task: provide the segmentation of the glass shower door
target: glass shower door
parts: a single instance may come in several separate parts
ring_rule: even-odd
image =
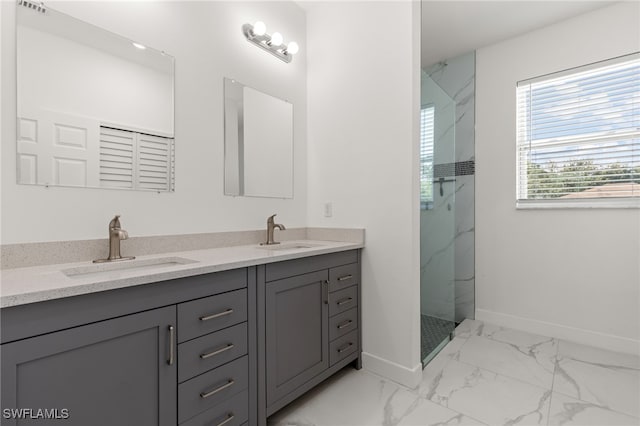
[[[455,328],[455,253],[454,249],[455,227],[455,143],[456,105],[454,100],[423,71],[421,89],[421,105],[420,178],[421,182],[420,245],[421,325],[421,358],[424,366],[449,342]]]

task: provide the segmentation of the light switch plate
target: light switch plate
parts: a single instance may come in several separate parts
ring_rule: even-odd
[[[332,217],[332,203],[330,202],[326,202],[324,205],[324,217]]]

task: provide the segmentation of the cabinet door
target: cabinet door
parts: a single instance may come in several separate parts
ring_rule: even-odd
[[[176,308],[171,306],[69,329],[3,345],[1,349],[2,365],[2,425],[52,424],[106,426],[156,426],[175,425],[177,420],[175,340]],[[68,419],[56,421],[37,419],[38,409],[57,409],[60,417],[67,409]],[[31,409],[31,413],[17,410],[16,414],[28,415],[26,420],[7,419],[7,409]]]
[[[328,340],[328,272],[326,270],[266,283],[266,394],[268,406],[306,382],[329,367]]]

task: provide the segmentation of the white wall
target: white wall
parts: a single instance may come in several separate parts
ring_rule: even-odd
[[[396,2],[325,2],[310,6],[307,17],[309,52],[308,90],[309,136],[309,197],[308,214],[310,226],[366,227],[366,247],[363,252],[363,357],[365,367],[409,386],[416,385],[421,373],[419,354],[419,233],[418,126],[420,97],[419,2],[400,1]],[[324,202],[333,202],[333,217],[323,217]]]
[[[121,214],[123,226],[131,236],[138,236],[262,229],[269,214],[278,213],[279,221],[289,227],[306,226],[306,194],[306,24],[304,11],[294,2],[48,2],[48,6],[173,55],[176,59],[175,103],[176,167],[176,193],[133,192],[99,189],[51,188],[16,185],[15,13],[16,3],[3,1],[1,20],[2,114],[1,118],[2,214],[2,244],[11,243],[104,238],[108,222],[115,213]],[[294,198],[289,200],[223,196],[223,80],[224,76],[234,78],[247,85],[291,101],[294,105]],[[296,40],[302,47],[292,62],[287,64],[247,42],[241,31],[242,24],[264,20],[270,31],[280,31],[287,41]]]
[[[525,35],[477,51],[476,121],[476,318],[568,339],[625,351],[638,351],[640,336],[640,209],[551,210],[515,210],[516,169],[515,90],[517,81],[629,53],[640,50],[640,2],[626,2],[607,7]]]

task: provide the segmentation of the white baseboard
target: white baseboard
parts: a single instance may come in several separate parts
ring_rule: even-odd
[[[422,367],[421,363],[411,369],[363,351],[362,356],[363,367],[368,370],[382,377],[387,378],[404,386],[413,389],[419,385],[422,379]]]
[[[480,309],[476,309],[475,319],[481,321],[505,327],[517,329],[528,332],[557,338],[618,352],[628,353],[636,355],[640,353],[640,341],[624,337],[553,323],[547,322],[501,313]]]

